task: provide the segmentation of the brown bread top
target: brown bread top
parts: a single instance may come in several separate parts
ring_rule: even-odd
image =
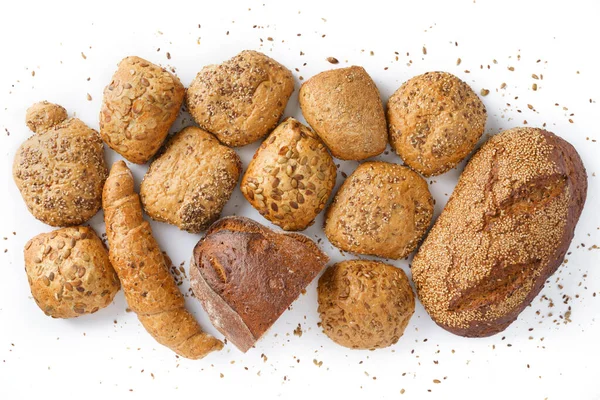
[[[586,173],[580,158],[576,151],[568,142],[547,131],[531,128],[515,128],[492,137],[473,157],[465,169],[447,205],[416,255],[412,264],[412,273],[419,297],[425,308],[437,324],[458,335],[475,337],[492,335],[505,329],[533,299],[539,292],[547,279],[560,265],[573,237],[575,227],[585,202],[587,187]]]
[[[323,268],[329,259],[312,240],[303,235],[294,233],[277,233],[248,218],[240,217],[228,217],[215,222],[209,229],[205,237],[199,241],[194,250],[190,270],[191,285],[195,295],[199,299],[215,327],[243,352],[247,351],[273,324]]]

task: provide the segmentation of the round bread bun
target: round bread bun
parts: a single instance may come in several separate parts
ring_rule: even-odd
[[[407,276],[402,269],[381,262],[364,260],[352,260],[340,262],[328,268],[318,281],[318,309],[324,333],[335,342],[343,346],[354,349],[373,349],[382,348],[395,344],[402,335],[415,309],[415,298]]]
[[[484,131],[487,115],[485,107],[475,92],[464,82],[455,76],[445,72],[429,72],[408,80],[390,97],[387,107],[387,114],[389,126],[389,138],[392,147],[408,166],[426,176],[439,175],[454,167],[471,152]]]
[[[102,189],[108,173],[104,158],[103,143],[98,133],[84,124],[81,120],[74,118],[63,120],[65,112],[62,107],[45,102],[34,105],[27,111],[27,124],[38,132],[23,143],[17,151],[13,165],[13,177],[28,208],[35,218],[52,226],[70,226],[82,224],[94,216],[101,207]]]
[[[102,242],[91,228],[82,226],[65,228],[38,235],[26,243],[24,252],[25,268],[32,295],[37,304],[45,314],[54,318],[70,318],[94,312],[109,305],[120,288],[120,282],[109,260],[107,251]]]
[[[214,134],[222,143],[233,147],[244,146],[262,138],[275,128],[284,111],[289,98],[294,90],[294,80],[291,72],[281,64],[259,52],[246,50],[219,65],[210,65],[203,68],[188,87],[186,99],[188,110],[200,127]]]
[[[141,184],[140,194],[142,203],[147,214],[155,220],[172,224],[191,233],[198,233],[204,230],[212,223],[218,219],[223,208],[229,199],[237,183],[242,170],[241,161],[234,150],[221,144],[213,135],[196,127],[187,127],[170,138],[161,154],[153,161]]]
[[[344,251],[395,259],[406,257],[414,250],[427,231],[433,217],[433,200],[425,180],[415,172],[406,167],[384,162],[367,162],[360,165],[346,180],[339,189],[326,213],[324,231],[331,243]]]
[[[249,202],[268,220],[286,230],[303,230],[313,223],[316,216],[323,210],[335,184],[336,178],[336,167],[330,154],[316,134],[293,118],[288,118],[274,130],[258,149],[248,167],[241,183],[241,191]]]

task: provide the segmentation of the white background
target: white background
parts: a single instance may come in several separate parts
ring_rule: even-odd
[[[489,1],[331,2],[254,1],[241,3],[211,2],[72,2],[16,0],[0,4],[0,164],[0,266],[0,399],[83,397],[156,398],[169,394],[175,398],[239,397],[248,398],[331,398],[600,399],[600,326],[598,322],[600,303],[600,249],[589,249],[600,242],[600,220],[598,216],[600,152],[598,125],[600,90],[598,50],[600,7],[598,1]],[[527,123],[530,127],[543,125],[570,141],[579,150],[589,175],[588,199],[567,259],[533,302],[505,332],[486,339],[466,339],[447,333],[432,322],[419,303],[406,332],[395,346],[377,351],[351,351],[330,341],[318,328],[315,281],[254,348],[243,354],[230,344],[200,361],[184,360],[157,344],[126,309],[122,291],[111,305],[95,314],[71,320],[54,320],[44,315],[32,300],[23,267],[22,247],[29,238],[52,229],[34,219],[28,212],[11,178],[12,159],[19,144],[31,134],[23,122],[27,106],[44,99],[61,104],[96,130],[104,85],[108,84],[119,60],[133,54],[174,69],[186,87],[204,65],[221,62],[246,49],[260,50],[293,70],[297,86],[285,114],[301,119],[296,92],[302,80],[329,68],[362,64],[376,81],[384,101],[409,77],[431,70],[447,70],[467,81],[477,93],[486,88],[491,93],[482,98],[488,110],[487,134]],[[200,235],[187,234],[165,224],[153,223],[154,234],[176,264],[187,262]],[[461,168],[430,180],[438,215],[457,181]],[[268,225],[236,191],[223,213],[249,216]],[[188,296],[187,303],[205,329],[219,337],[196,300]],[[321,246],[336,261],[352,257],[342,255],[323,238]],[[357,162],[342,162],[337,184],[356,167]],[[313,239],[321,238],[322,215],[306,233]],[[246,166],[258,144],[238,150]],[[89,222],[100,233],[105,231],[101,212]],[[147,166],[133,168],[138,184]],[[390,153],[379,158],[398,163],[402,160]],[[192,123],[187,115],[171,131]],[[119,157],[107,148],[106,159],[111,163]],[[409,273],[408,260],[393,262]],[[340,62],[336,67],[324,60],[335,56]],[[303,332],[301,338],[292,334],[299,323]]]

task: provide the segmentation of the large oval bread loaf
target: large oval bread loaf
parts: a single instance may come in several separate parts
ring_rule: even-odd
[[[488,336],[504,330],[537,295],[547,279],[561,264],[571,241],[586,198],[587,176],[580,158],[573,146],[548,131],[531,128],[515,128],[492,137],[473,157],[465,169],[448,203],[413,260],[412,273],[419,297],[426,310],[437,324],[449,331],[461,336],[478,337]]]

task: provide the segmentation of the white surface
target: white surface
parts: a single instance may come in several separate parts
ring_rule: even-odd
[[[353,3],[259,1],[233,4],[198,1],[185,5],[170,1],[151,3],[110,2],[61,4],[55,1],[3,1],[0,6],[0,48],[3,60],[0,81],[0,182],[4,193],[0,198],[0,265],[0,399],[79,397],[154,398],[168,393],[179,398],[238,397],[249,398],[323,398],[437,398],[600,399],[598,376],[600,284],[600,250],[589,250],[593,244],[600,244],[600,220],[596,208],[600,196],[596,174],[600,168],[598,123],[600,87],[597,50],[599,3],[595,1],[464,1],[448,2],[394,2],[395,6],[375,1]],[[244,355],[231,345],[199,362],[180,359],[149,336],[127,308],[121,291],[112,305],[95,314],[71,320],[54,320],[43,315],[31,298],[22,262],[23,243],[38,233],[52,230],[29,215],[11,178],[12,159],[19,144],[31,134],[24,124],[25,109],[42,98],[59,103],[97,130],[102,91],[122,57],[135,54],[166,66],[173,66],[186,87],[203,65],[221,62],[244,49],[258,49],[295,71],[296,88],[285,115],[301,118],[296,98],[301,76],[306,79],[323,70],[355,64],[364,66],[375,80],[385,101],[406,79],[429,70],[445,70],[460,76],[478,92],[483,88],[491,90],[483,99],[488,111],[487,134],[523,124],[546,126],[572,143],[579,150],[589,175],[588,199],[565,265],[550,279],[540,295],[505,332],[486,339],[465,339],[446,332],[433,323],[420,304],[403,337],[393,347],[375,351],[352,351],[334,344],[317,328],[316,281],[255,347]],[[188,234],[166,224],[152,223],[158,242],[177,264],[188,261],[194,244],[202,236]],[[455,170],[430,180],[438,214],[460,174]],[[268,225],[236,190],[223,215],[246,215]],[[324,238],[320,245],[336,262],[344,258],[321,234],[322,215],[306,233],[313,238]],[[187,303],[205,329],[216,334],[198,302],[188,297]],[[258,144],[238,150],[246,166]],[[99,232],[105,232],[101,212],[90,223]],[[351,174],[357,163],[343,161],[339,170]],[[147,166],[133,168],[138,184]],[[106,159],[111,163],[119,157],[107,148]],[[380,158],[398,163],[402,161],[392,153]],[[393,263],[409,273],[408,260]],[[335,67],[324,59],[334,56],[341,62]],[[571,306],[570,324],[561,318]],[[300,323],[303,336],[291,334]],[[534,80],[531,74],[543,75],[543,80]]]

